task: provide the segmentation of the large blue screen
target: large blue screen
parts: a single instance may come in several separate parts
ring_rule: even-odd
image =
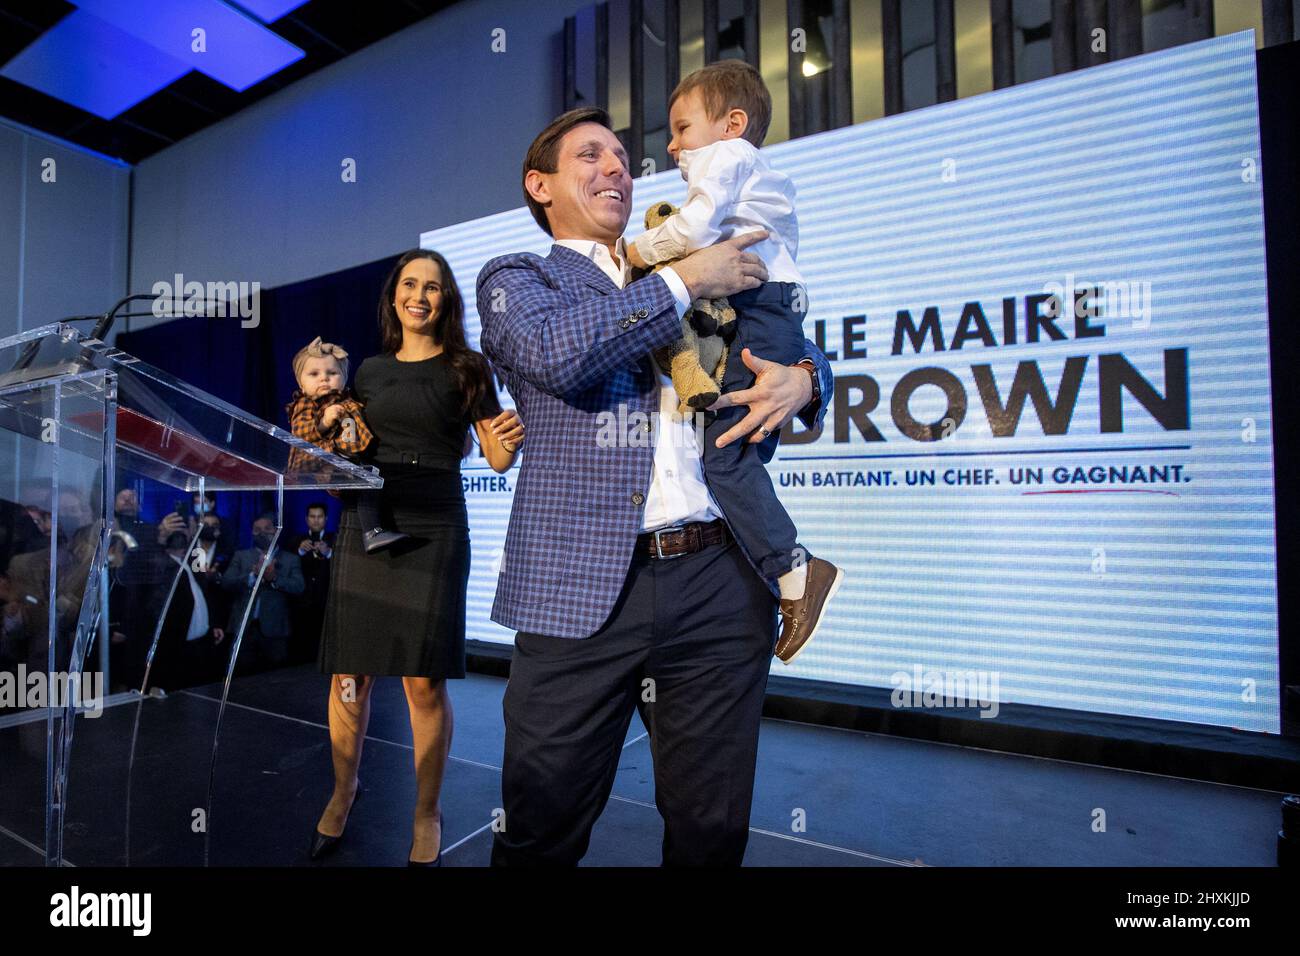
[[[1268,328],[1253,38],[1243,32],[769,147],[765,154],[797,184],[801,227],[799,262],[811,289],[805,331],[832,359],[838,382],[822,432],[790,432],[770,468],[805,545],[846,568],[848,581],[812,646],[781,674],[894,689],[896,700],[968,680],[995,703],[1015,702],[1278,732],[1279,688]],[[466,473],[474,549],[469,608],[470,637],[505,642],[513,635],[488,620],[514,479],[471,467]],[[420,245],[442,251],[467,290],[488,258],[511,250],[547,251],[550,243],[523,208],[423,234]],[[636,180],[633,228],[651,202],[683,200],[684,186],[676,170]],[[468,319],[472,338],[479,327],[471,300]]]

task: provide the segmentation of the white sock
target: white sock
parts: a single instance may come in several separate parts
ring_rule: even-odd
[[[804,596],[807,576],[807,564],[800,564],[778,578],[781,600],[798,600]]]

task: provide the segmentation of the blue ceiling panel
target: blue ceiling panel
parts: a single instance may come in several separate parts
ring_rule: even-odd
[[[188,73],[191,66],[165,54],[147,43],[84,11],[73,11],[30,44],[0,69],[0,75],[76,106],[108,121]]]
[[[217,80],[237,91],[242,91],[302,58],[304,52],[253,19],[216,0],[72,0],[85,12],[93,14],[188,66]],[[202,50],[194,50],[197,30],[202,30]]]
[[[40,130],[103,154],[136,163],[365,48],[456,3],[452,0],[104,0],[0,0],[0,119]]]
[[[304,4],[307,0],[235,0],[236,5],[259,18],[265,22],[270,23],[284,16],[293,10]]]

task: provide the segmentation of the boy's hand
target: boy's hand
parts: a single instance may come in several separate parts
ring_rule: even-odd
[[[699,250],[674,263],[672,267],[686,286],[692,300],[722,298],[741,291],[758,287],[769,277],[766,268],[758,255],[744,250],[768,237],[767,233],[760,231],[730,238]]]
[[[630,243],[625,246],[627,259],[632,267],[641,270],[646,270],[650,268],[649,264],[643,259],[634,243]]]
[[[338,404],[333,404],[326,408],[322,416],[321,421],[321,427],[330,428],[338,421],[344,410],[342,406]]]

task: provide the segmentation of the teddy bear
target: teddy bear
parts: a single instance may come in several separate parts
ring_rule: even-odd
[[[654,356],[657,363],[671,378],[679,399],[679,414],[687,414],[704,409],[718,399],[731,343],[737,331],[736,314],[725,298],[695,300],[682,318],[682,336],[675,343],[655,351]],[[666,202],[651,204],[645,215],[645,228],[653,228],[678,211],[678,207]],[[664,262],[656,265],[652,272],[672,263]]]

